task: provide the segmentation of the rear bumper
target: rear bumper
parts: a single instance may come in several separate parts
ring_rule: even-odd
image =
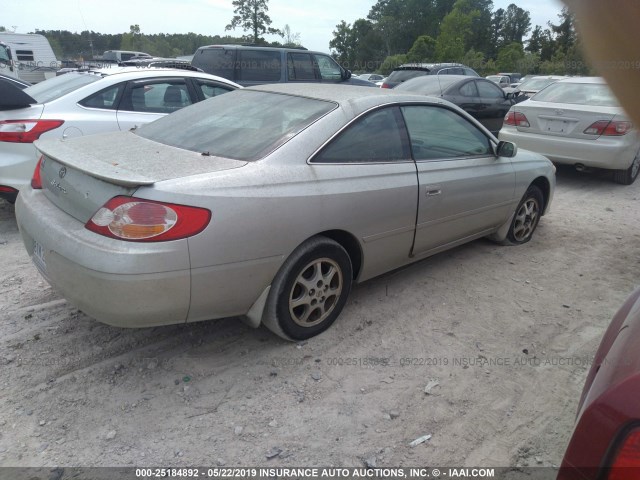
[[[188,251],[186,240],[149,244],[119,241],[100,236],[85,229],[83,224],[51,204],[40,190],[25,189],[18,197],[16,204],[16,218],[27,252],[45,278],[57,291],[87,314],[104,323],[121,327],[141,327],[181,323],[186,321],[189,308],[190,292],[190,275]],[[44,264],[33,254],[36,241],[42,248]]]
[[[513,127],[503,126],[498,135],[499,140],[514,142],[520,148],[533,151],[542,154],[555,163],[572,165],[582,164],[588,167],[607,169],[625,169],[629,168],[638,151],[640,145],[624,140],[620,137],[601,137],[595,140],[574,139],[547,135],[533,134],[520,131]]]

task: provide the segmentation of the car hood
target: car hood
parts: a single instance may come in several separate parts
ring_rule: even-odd
[[[242,167],[248,162],[238,160],[206,155],[162,144],[139,136],[132,132],[113,132],[102,134],[92,135],[70,139],[45,139],[36,141],[35,146],[46,156],[62,164],[101,180],[114,184],[129,187],[147,185],[166,180]]]

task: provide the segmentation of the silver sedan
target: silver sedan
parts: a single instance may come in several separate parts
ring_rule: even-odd
[[[628,185],[635,181],[640,171],[640,134],[603,79],[596,77],[577,77],[559,81],[547,87],[525,102],[514,105],[506,115],[498,137],[502,140],[514,142],[521,147],[541,153],[556,163],[574,165],[579,171],[590,167],[612,170],[617,183]]]
[[[15,212],[28,254],[48,281],[68,299],[97,320],[122,327],[144,327],[242,315],[253,327],[262,324],[288,340],[309,338],[328,328],[342,311],[353,283],[360,282],[477,238],[489,236],[508,245],[529,242],[542,215],[549,209],[555,185],[554,167],[545,157],[496,140],[484,127],[459,108],[443,100],[354,86],[283,84],[239,90],[184,109],[134,131],[97,135],[68,140],[40,140],[36,146],[43,153],[30,187],[19,194]]]

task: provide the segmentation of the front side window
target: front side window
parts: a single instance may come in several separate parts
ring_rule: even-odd
[[[312,163],[386,163],[411,160],[404,136],[404,127],[401,122],[398,109],[394,107],[374,111],[357,120],[345,130],[317,155],[312,159]]]
[[[120,110],[151,113],[170,113],[192,104],[185,81],[183,80],[164,80],[155,82],[147,82],[140,84],[133,84],[125,93],[121,102]]]
[[[11,62],[11,54],[9,48],[7,46],[0,44],[0,63],[7,63],[7,64]]]
[[[315,60],[318,66],[322,80],[337,81],[342,81],[342,71],[340,67],[334,60],[329,57],[325,55],[314,54]]]
[[[401,108],[409,135],[413,157],[416,161],[425,160],[433,160],[493,155],[493,153],[489,139],[478,129],[465,118],[452,111],[442,107],[430,106],[407,106]]]
[[[479,96],[483,98],[498,99],[504,99],[504,93],[502,89],[496,85],[492,83],[480,81],[476,82],[479,93]]]

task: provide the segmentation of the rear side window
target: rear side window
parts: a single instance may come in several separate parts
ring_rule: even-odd
[[[281,78],[281,55],[280,51],[263,51],[247,49],[248,50],[239,50],[238,55],[238,65],[239,69],[238,78],[239,81],[271,81],[278,82]]]
[[[83,107],[114,110],[117,108],[117,101],[119,94],[124,89],[124,83],[120,83],[120,84],[113,86],[107,88],[90,96],[79,102]]]
[[[397,108],[393,107],[374,111],[357,120],[344,131],[317,155],[313,158],[312,163],[386,163],[410,160],[410,154],[408,150],[400,115]]]
[[[469,81],[459,88],[460,95],[467,97],[476,97],[478,96],[478,92],[474,81],[472,80],[473,81]]]
[[[288,76],[290,80],[316,80],[316,76],[315,67],[310,54],[302,53],[288,53]]]

